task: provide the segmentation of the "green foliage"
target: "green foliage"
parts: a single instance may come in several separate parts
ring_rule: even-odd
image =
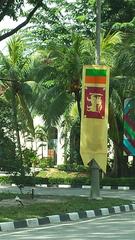
[[[26,204],[25,207],[15,206],[10,207],[8,206],[4,207],[0,207],[0,222],[9,221],[14,221],[31,218],[40,218],[48,216],[53,215],[65,214],[71,212],[80,212],[88,210],[92,210],[104,208],[110,208],[114,206],[118,206],[130,204],[132,203],[132,201],[123,199],[111,198],[104,198],[101,200],[91,200],[87,197],[78,197],[72,196],[74,197],[60,196],[45,196],[44,199],[42,198],[43,203],[41,201],[37,199],[36,203],[32,203],[30,196],[26,195],[23,195],[23,199],[27,199],[27,202],[29,202],[29,205]],[[8,194],[10,198],[14,199],[15,195]],[[0,197],[1,199],[1,195],[0,193]]]
[[[39,167],[43,169],[44,171],[46,168],[50,168],[54,167],[55,161],[53,158],[49,157],[45,157],[41,159],[40,159],[39,163]]]
[[[1,194],[0,192],[0,201],[7,199],[11,199],[15,198],[15,194],[9,192],[7,193],[2,192]]]
[[[74,186],[89,185],[90,183],[90,179],[87,177],[69,177],[51,177],[44,177],[46,178],[39,177],[35,177],[27,176],[23,177],[19,176],[11,176],[10,178],[10,182],[17,184],[15,185],[19,185],[21,184],[25,186],[34,186],[36,184],[47,184],[51,186],[53,185],[64,184],[72,184],[70,185]],[[1,178],[2,180],[2,177]]]
[[[12,138],[13,133],[12,130],[13,126],[12,119],[12,115],[13,115],[11,106],[9,102],[7,101],[2,97],[0,97],[0,124],[1,128],[4,132],[6,134],[10,135]]]
[[[10,184],[12,183],[12,181],[10,177],[11,176],[0,176],[0,183],[1,185]]]
[[[26,148],[22,150],[23,168],[24,167],[26,173],[30,173],[31,169],[31,167],[36,168],[34,167],[38,166],[39,160],[37,156],[37,152],[31,149]]]
[[[36,6],[27,14],[23,12],[25,11],[24,4],[31,3],[35,5],[35,1],[33,0],[32,1],[16,0],[10,1],[6,0],[4,1],[2,0],[1,4],[0,15],[0,21],[4,20],[5,15],[6,16],[9,16],[9,19],[12,18],[17,21],[20,16],[23,16],[23,18],[25,14],[27,15],[26,19],[16,27],[13,29],[9,30],[9,29],[5,31],[5,29],[2,30],[0,36],[0,41],[1,41],[11,36],[17,32],[26,25],[28,24],[32,17],[39,7],[41,7],[42,3],[42,0],[39,0],[38,3],[36,1]]]
[[[93,1],[89,1],[85,0],[83,1],[77,0],[79,1],[70,2],[63,0],[61,1],[55,0],[50,2],[55,4],[53,5],[52,3],[51,8],[48,3],[48,7],[44,7],[45,11],[41,11],[37,13],[36,17],[32,19],[34,23],[37,27],[36,32],[35,29],[31,28],[31,35],[34,35],[35,39],[37,38],[41,40],[47,39],[47,41],[49,41],[53,39],[65,40],[66,43],[69,43],[69,39],[71,35],[73,32],[77,32],[81,33],[81,34],[89,37],[93,34],[95,26],[95,19],[94,4],[95,0]],[[32,32],[36,33],[36,34],[32,34],[34,33]]]
[[[72,165],[72,163],[77,163],[79,165],[83,164],[80,154],[80,121],[78,118],[77,120],[73,122],[71,127],[70,134],[70,157],[69,161]]]
[[[84,177],[84,176],[82,177],[69,177],[61,178],[63,177],[59,178],[61,177],[57,178],[53,178],[53,177],[48,178],[48,184],[52,185],[63,184],[72,184],[70,185],[74,186],[78,187],[76,186],[86,185],[90,185],[90,179],[88,177]]]
[[[75,187],[83,185],[90,185],[90,178],[87,176],[77,176],[75,177],[71,176],[65,177],[63,173],[63,177],[52,177],[54,176],[48,177],[37,177],[27,176],[23,177],[19,176],[1,176],[0,178],[0,182],[2,185],[6,184],[10,184],[14,183],[18,185],[23,184],[21,185],[28,186],[33,186],[36,184],[47,184],[51,186],[53,185],[64,184],[70,184]],[[102,179],[101,178],[100,184],[101,188],[103,186],[111,186],[114,188],[116,188],[118,186],[128,186],[132,188],[133,189],[135,189],[135,178],[133,177],[127,178],[129,177],[123,178],[114,178],[106,177]]]
[[[131,177],[130,178],[128,177],[114,178],[104,177],[106,178],[102,179],[101,184],[103,186],[113,186],[114,188],[118,186],[129,186],[133,189],[135,189],[135,178]]]
[[[19,186],[19,185],[28,186],[34,186],[35,184],[35,178],[30,176],[24,176],[26,177],[22,176],[10,176],[10,181],[15,184]]]
[[[69,172],[87,172],[89,168],[84,166],[85,165],[78,165],[77,163],[69,164],[68,163],[63,165],[58,165],[57,168],[59,170]]]
[[[18,167],[18,162],[16,161],[15,150],[15,145],[13,139],[13,128],[12,115],[13,115],[11,106],[10,105],[3,97],[0,97],[0,127],[1,125],[0,134],[0,169],[5,171],[12,172],[16,172]]]
[[[117,22],[122,23],[126,22],[130,22],[133,18],[135,15],[135,2],[131,0],[104,0],[102,6],[102,20],[103,24],[107,29],[111,29],[114,23],[115,24]]]
[[[3,16],[8,16],[14,19],[15,20],[17,20],[18,15],[21,13],[23,4],[25,2],[22,0],[18,0],[10,1],[10,2],[7,0],[3,1],[1,4],[0,17],[0,21],[5,17]]]
[[[132,34],[127,34],[124,36],[122,44],[119,47],[119,49],[116,56],[115,66],[114,71],[115,69],[115,74],[119,75],[120,76],[125,76],[128,78],[125,80],[128,81],[128,85],[127,82],[126,82],[126,86],[128,86],[127,91],[129,88],[132,92],[132,88],[134,87],[134,82],[131,85],[131,81],[134,81],[135,70],[135,40],[134,33]],[[130,75],[130,80],[129,78]]]
[[[119,31],[119,30],[125,33],[130,33],[130,34],[135,32],[135,16],[132,20],[132,21],[129,22],[119,23],[116,22],[113,27],[114,30]]]
[[[59,122],[61,115],[64,115],[64,131],[63,136],[67,137],[65,128],[68,128],[67,133],[71,130],[70,139],[70,158],[71,162],[76,162],[80,164],[81,160],[79,153],[79,124],[75,124],[67,113],[67,119],[65,113],[68,112],[72,103],[77,102],[79,115],[81,110],[80,106],[82,69],[83,64],[93,64],[95,56],[95,0],[73,1],[55,0],[51,0],[51,6],[43,1],[42,8],[33,19],[34,25],[27,30],[26,39],[29,37],[29,50],[27,50],[18,37],[11,40],[8,46],[10,59],[5,56],[1,53],[1,76],[5,78],[12,78],[15,80],[14,85],[14,91],[18,108],[18,114],[19,128],[34,133],[33,124],[29,110],[30,108],[43,115],[46,122],[47,127],[53,126]],[[115,159],[119,165],[118,159],[122,159],[122,149],[123,127],[122,111],[124,98],[134,96],[135,92],[135,82],[134,78],[135,74],[135,48],[134,29],[135,21],[134,17],[135,13],[135,2],[130,0],[106,0],[102,2],[102,25],[101,48],[101,63],[111,66],[110,96],[109,117],[109,123],[110,125],[109,134],[115,146]],[[6,0],[2,6],[2,10],[0,13],[0,20],[5,14],[16,19],[22,11],[22,1],[15,0],[8,4]],[[1,111],[0,123],[5,124],[4,129],[4,137],[9,128],[8,124],[10,121],[10,117],[6,118],[4,114],[8,116],[8,112]],[[33,66],[29,67],[31,62],[27,53],[31,53],[38,46],[42,47],[39,52],[35,53]],[[9,81],[5,85],[5,97],[11,102],[11,85]],[[34,85],[35,92],[32,96],[31,82],[28,87],[28,80],[34,80],[38,83]],[[29,0],[28,2],[35,5],[37,1],[33,0]],[[65,146],[69,144],[69,140],[65,140]],[[44,137],[40,131],[40,139]],[[113,32],[119,30],[125,33]],[[66,155],[68,152],[68,148],[65,148]],[[12,130],[16,127],[11,126]],[[30,101],[28,105],[28,98]]]
[[[14,143],[9,137],[5,136],[3,131],[1,129],[0,131],[0,169],[4,171],[12,172],[16,172],[18,168],[18,164],[15,153],[15,145]]]
[[[20,122],[26,123],[22,125],[26,127],[31,131],[32,135],[34,131],[33,121],[29,108],[28,100],[30,97],[28,99],[28,88],[29,90],[29,94],[32,98],[32,91],[30,91],[30,85],[27,86],[27,81],[31,80],[30,77],[30,71],[31,61],[24,42],[21,37],[21,35],[16,35],[12,38],[11,38],[7,45],[8,49],[8,53],[4,55],[1,51],[0,54],[0,64],[1,76],[5,79],[1,80],[4,86],[5,86],[4,97],[5,97],[7,101],[9,101],[12,106],[13,116],[17,115],[16,117],[18,121],[16,122],[21,126]],[[13,120],[14,124],[13,124],[16,130],[17,127],[15,123],[15,119]],[[19,116],[19,121],[18,119],[18,114]],[[11,82],[9,81],[11,78]]]

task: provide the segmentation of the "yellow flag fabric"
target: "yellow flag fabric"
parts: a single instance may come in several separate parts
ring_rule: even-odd
[[[108,109],[109,87],[109,67],[98,65],[85,65],[83,68],[83,72],[82,95],[82,105],[81,126],[80,149],[80,151],[84,165],[88,165],[91,160],[94,159],[102,170],[106,173],[107,157],[107,143],[108,121]]]

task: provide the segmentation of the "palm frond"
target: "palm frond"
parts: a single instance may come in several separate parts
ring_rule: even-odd
[[[101,60],[102,64],[107,64],[105,65],[113,66],[114,64],[114,59],[117,52],[116,49],[117,45],[118,47],[122,42],[123,34],[120,32],[116,32],[111,34],[110,31],[106,36],[102,35],[101,44]]]
[[[112,46],[116,46],[114,45],[122,43],[123,33],[121,32],[115,32],[111,34],[110,35],[110,31],[106,36],[107,37],[102,36],[101,44],[101,48],[103,52],[107,50],[108,49],[112,48]]]
[[[17,95],[19,100],[24,113],[26,117],[27,122],[29,129],[30,130],[32,135],[34,136],[34,130],[33,119],[31,115],[27,105],[25,99],[22,94],[18,92],[18,94]]]
[[[17,65],[15,64],[19,63],[20,59],[23,57],[22,53],[24,52],[24,46],[23,41],[22,41],[20,36],[18,35],[16,35],[12,37],[9,41],[7,45],[8,46],[8,50],[10,58],[11,61],[13,65]]]
[[[61,91],[60,93],[59,91],[59,94],[54,95],[51,97],[47,97],[46,100],[44,112],[45,112],[44,114],[44,118],[47,124],[48,125],[52,125],[52,126],[59,122],[60,117],[61,117],[63,113],[64,115],[65,110],[69,105],[71,101],[70,97],[69,96],[65,91]]]

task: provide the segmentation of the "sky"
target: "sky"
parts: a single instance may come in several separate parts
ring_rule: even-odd
[[[7,16],[3,19],[4,20],[0,22],[0,31],[5,28],[8,28],[13,29],[14,28],[22,22],[24,21],[24,18],[20,18],[17,22],[12,20],[12,19]],[[6,47],[6,42],[9,41],[9,38],[4,39],[6,40],[0,41],[0,50],[3,51],[4,51],[5,45]]]
[[[13,21],[9,16],[5,16],[4,18],[0,23],[0,31],[6,28],[11,29],[13,29],[23,22],[26,18],[24,17],[20,17],[17,21]],[[0,50],[3,51],[4,51],[6,44],[6,42],[8,42],[10,38],[8,38],[2,41],[0,41]],[[30,4],[27,4],[25,1],[24,6],[25,11],[30,10],[32,8]]]
[[[25,18],[22,17],[17,20],[18,21],[13,21],[10,17],[6,16],[5,16],[3,20],[3,21],[0,22],[0,31],[6,28],[12,29],[19,25],[21,23],[27,18],[23,17]],[[9,38],[6,39],[2,41],[0,41],[0,51],[3,51],[3,53],[6,46],[6,42],[10,41],[9,40]],[[25,2],[24,7],[25,5],[25,10],[29,10],[31,9],[31,5],[30,5]],[[71,2],[73,3],[77,1],[75,0],[67,0],[67,2]]]

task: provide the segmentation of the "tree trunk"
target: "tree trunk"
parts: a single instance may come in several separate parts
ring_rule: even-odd
[[[44,150],[43,141],[42,143],[42,147],[41,145],[42,151],[41,156],[42,154],[42,160],[44,156]]]
[[[74,90],[75,98],[75,99],[77,103],[78,113],[81,121],[81,109],[80,102],[81,98],[79,89],[78,88],[75,92]]]
[[[128,156],[123,156],[123,147],[122,143],[121,145],[119,145],[116,143],[114,143],[114,160],[113,167],[112,171],[110,175],[113,177],[124,177],[128,176]]]
[[[133,160],[131,169],[129,173],[130,178],[131,177],[134,177],[135,175],[135,156],[133,156]]]
[[[22,154],[21,147],[20,139],[19,130],[17,115],[17,110],[16,97],[15,84],[16,83],[12,82],[12,101],[13,117],[13,123],[16,135],[17,146],[18,154],[21,165],[21,175],[24,175],[24,171],[22,166],[23,166]]]
[[[114,144],[114,158],[112,170],[110,174],[111,177],[117,177],[118,175],[118,156],[117,152],[118,154],[117,146],[118,145]]]

